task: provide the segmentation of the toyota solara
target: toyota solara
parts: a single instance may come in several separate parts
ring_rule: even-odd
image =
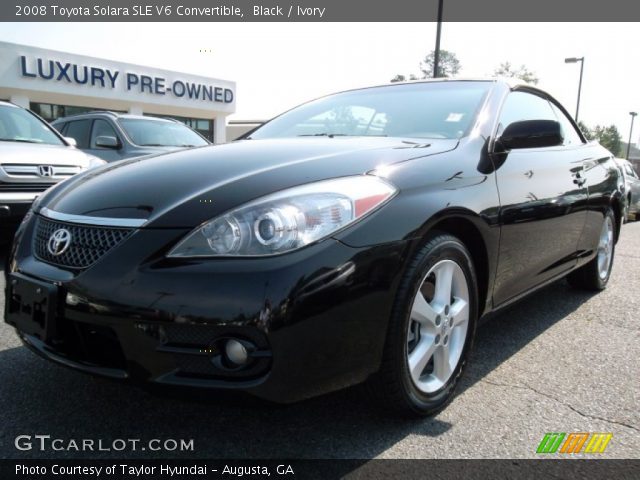
[[[91,374],[170,385],[241,390],[276,402],[291,402],[367,381],[374,396],[393,409],[422,415],[435,413],[449,402],[466,364],[480,318],[565,275],[574,287],[603,290],[609,279],[621,221],[621,179],[610,152],[594,142],[588,143],[565,109],[544,91],[503,81],[440,80],[366,88],[331,95],[290,110],[232,143],[109,164],[70,178],[40,196],[19,228],[6,268],[6,322],[14,326],[25,345],[47,359]]]

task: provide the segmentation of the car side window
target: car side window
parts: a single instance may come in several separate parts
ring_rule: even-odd
[[[547,99],[538,96],[527,92],[514,91],[510,93],[504,103],[500,115],[500,122],[498,128],[498,135],[500,135],[505,128],[513,122],[531,120],[551,120],[558,121]]]
[[[96,138],[100,136],[106,136],[113,137],[119,140],[119,138],[115,130],[106,120],[102,119],[95,119],[93,125],[90,144],[92,149],[99,148],[103,148],[96,146]]]
[[[557,119],[561,125],[562,130],[564,139],[564,145],[579,145],[584,144],[579,134],[574,126],[571,121],[563,111],[556,105],[551,102],[552,109],[556,115]]]
[[[68,124],[65,122],[55,125],[54,128],[64,136],[66,128]]]
[[[91,120],[78,120],[69,122],[66,130],[65,135],[75,139],[77,144],[77,148],[82,149],[87,149],[89,146],[89,138],[91,126]]]

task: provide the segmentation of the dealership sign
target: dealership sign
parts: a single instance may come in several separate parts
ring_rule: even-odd
[[[21,54],[20,59],[20,73],[23,78],[38,78],[46,81],[66,83],[77,85],[87,85],[93,87],[110,89],[114,90],[119,89],[129,92],[156,95],[160,96],[171,95],[177,98],[222,103],[233,103],[234,93],[231,89],[203,83],[194,82],[182,79],[168,79],[162,76],[141,74],[136,72],[121,71],[117,69],[72,63],[38,57],[31,58]]]

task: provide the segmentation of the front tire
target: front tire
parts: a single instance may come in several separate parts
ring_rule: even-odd
[[[464,369],[475,334],[478,307],[477,282],[473,263],[469,252],[460,240],[448,234],[435,233],[417,253],[411,262],[399,287],[388,329],[383,360],[380,371],[372,379],[370,383],[372,390],[385,406],[401,413],[422,416],[432,415],[443,409],[453,397],[455,388]]]
[[[613,210],[609,209],[606,213],[600,233],[596,255],[590,262],[569,274],[567,278],[570,285],[575,288],[593,291],[600,291],[605,289],[609,281],[613,265],[615,250],[615,242],[616,220]]]

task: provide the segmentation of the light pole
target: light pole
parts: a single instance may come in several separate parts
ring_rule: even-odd
[[[443,5],[443,0],[439,0],[438,9],[437,31],[436,36],[436,44],[434,52],[434,63],[433,78],[437,78],[439,75],[440,46],[441,28],[442,23]]]
[[[631,115],[631,125],[630,129],[628,147],[627,145],[626,159],[628,160],[629,158],[631,142],[634,120],[635,116],[637,116],[637,112],[631,112],[628,113]]]
[[[578,119],[580,101],[581,89],[583,74],[584,61],[585,57],[572,57],[568,58],[565,58],[565,63],[576,63],[580,62],[581,65],[580,70],[579,88],[578,89],[577,102],[575,120],[577,123]]]

